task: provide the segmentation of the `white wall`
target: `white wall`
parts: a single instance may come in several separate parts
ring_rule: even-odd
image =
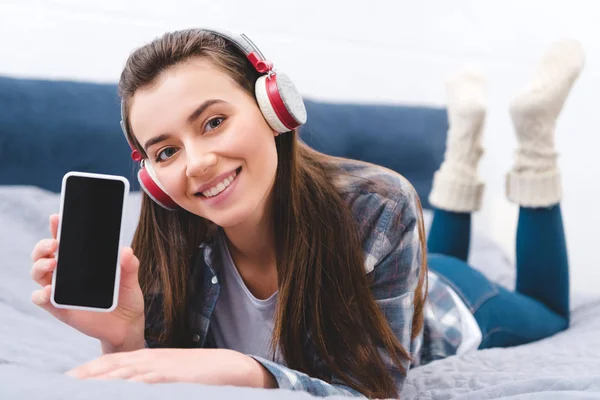
[[[74,0],[0,0],[0,74],[115,82],[129,51],[168,30],[197,26],[214,26],[247,33],[279,67],[293,77],[300,90],[310,96],[324,99],[444,104],[443,82],[446,76],[465,63],[480,63],[489,76],[490,95],[485,144],[488,150],[482,165],[482,174],[488,183],[484,209],[477,215],[476,227],[492,233],[504,247],[512,252],[516,209],[504,200],[503,178],[511,163],[515,141],[506,107],[511,95],[524,85],[542,51],[554,40],[567,36],[580,39],[587,53],[587,65],[559,120],[557,142],[561,155],[565,192],[563,207],[571,257],[573,290],[598,293],[600,281],[600,216],[596,204],[600,195],[600,168],[598,164],[600,114],[596,94],[600,89],[600,28],[597,22],[599,7],[593,0],[470,1],[466,0],[384,1],[305,0],[300,2],[255,0],[129,0],[78,1]]]

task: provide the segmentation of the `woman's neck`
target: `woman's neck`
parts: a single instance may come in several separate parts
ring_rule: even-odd
[[[275,260],[274,237],[272,223],[261,219],[252,223],[246,223],[230,228],[224,229],[226,236],[229,250],[235,262],[242,261],[244,265],[250,265],[254,266],[258,269],[274,266]]]
[[[264,211],[241,224],[228,228],[224,228],[228,248],[237,269],[248,288],[255,297],[262,299],[270,297],[278,288],[276,260],[273,225],[271,212],[266,212],[272,207],[264,207]]]
[[[225,230],[227,245],[236,268],[249,291],[258,299],[268,299],[278,290],[277,265],[275,257],[275,248],[273,232],[273,225],[270,219],[263,216],[252,223],[247,223]]]

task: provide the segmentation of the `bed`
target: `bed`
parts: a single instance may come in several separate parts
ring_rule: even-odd
[[[185,384],[149,385],[125,382],[78,381],[63,375],[65,371],[100,355],[98,343],[54,319],[31,303],[30,294],[37,287],[29,276],[31,250],[38,240],[48,236],[48,215],[58,212],[60,179],[69,170],[121,174],[134,183],[126,211],[123,244],[129,244],[136,224],[141,196],[133,178],[134,169],[128,157],[128,150],[118,128],[118,102],[114,85],[0,78],[0,314],[3,318],[0,328],[0,399],[87,399],[254,398],[295,399],[310,398],[309,394],[278,390],[273,391]],[[569,330],[538,342],[509,349],[493,349],[448,358],[411,370],[402,392],[403,399],[473,399],[520,398],[527,399],[600,398],[600,296],[582,296],[572,293],[572,325]],[[423,107],[335,104],[310,101],[307,106],[310,123],[302,133],[304,141],[323,151],[379,163],[401,172],[411,180],[424,201],[427,223],[432,218],[426,196],[431,188],[431,177],[443,157],[446,123],[445,110]],[[491,278],[509,287],[513,285],[514,269],[501,249],[482,232],[474,232],[471,263]]]

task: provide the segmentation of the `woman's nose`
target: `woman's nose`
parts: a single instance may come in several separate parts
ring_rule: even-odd
[[[217,155],[213,152],[188,152],[187,156],[186,175],[189,177],[194,177],[201,176],[207,172],[212,166],[216,165],[217,161]]]

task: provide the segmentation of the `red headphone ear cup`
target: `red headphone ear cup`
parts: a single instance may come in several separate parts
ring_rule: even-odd
[[[255,85],[255,95],[261,110],[265,119],[274,130],[280,133],[288,132],[305,123],[307,118],[304,102],[291,80],[284,73],[278,72],[271,75],[264,75],[259,77]]]
[[[177,204],[173,201],[169,195],[164,192],[152,178],[146,168],[142,167],[137,174],[140,185],[145,192],[151,199],[164,208],[170,210],[174,210],[177,208]]]

